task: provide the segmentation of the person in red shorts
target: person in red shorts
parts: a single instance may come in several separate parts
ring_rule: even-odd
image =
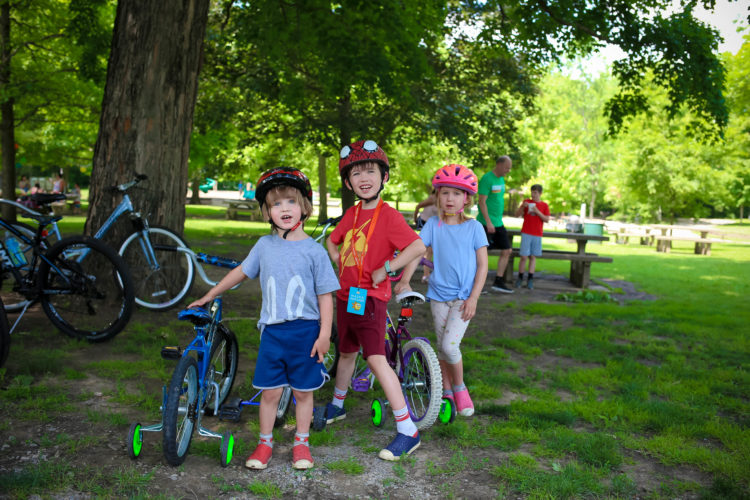
[[[516,212],[517,217],[523,215],[524,219],[521,232],[521,242],[519,254],[520,258],[518,276],[515,286],[521,288],[526,261],[529,260],[529,270],[527,278],[527,289],[533,289],[533,278],[536,262],[536,257],[542,255],[542,246],[543,224],[549,221],[550,212],[547,204],[541,200],[542,186],[535,183],[531,188],[531,199],[525,199]]]
[[[337,264],[341,289],[337,293],[336,307],[340,358],[337,369],[333,400],[324,408],[326,423],[332,423],[346,417],[344,402],[355,365],[356,358],[361,346],[364,358],[382,386],[393,412],[397,426],[397,437],[378,454],[381,459],[396,461],[415,450],[420,444],[420,437],[416,426],[411,419],[397,376],[388,364],[385,355],[385,332],[387,304],[391,296],[390,276],[425,252],[425,246],[400,213],[382,201],[380,194],[389,178],[389,163],[385,152],[372,140],[354,142],[341,148],[339,168],[343,184],[354,192],[360,201],[346,212],[326,243],[330,258]],[[394,258],[396,249],[401,252]]]

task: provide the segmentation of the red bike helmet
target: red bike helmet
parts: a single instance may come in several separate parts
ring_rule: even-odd
[[[373,140],[361,140],[343,147],[340,152],[339,170],[343,180],[348,173],[349,167],[361,163],[370,161],[375,162],[382,166],[387,174],[390,168],[388,159],[382,148]]]
[[[476,175],[468,168],[462,165],[456,164],[451,164],[440,168],[433,177],[432,183],[433,187],[437,188],[445,186],[462,190],[472,195],[478,193],[478,180]]]
[[[269,170],[262,174],[257,183],[255,197],[261,206],[264,204],[266,196],[271,189],[278,186],[289,186],[298,189],[312,203],[313,192],[310,181],[306,175],[298,169],[290,167],[277,167]]]

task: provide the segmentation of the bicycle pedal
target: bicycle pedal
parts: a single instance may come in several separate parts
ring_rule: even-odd
[[[178,346],[164,346],[161,350],[161,358],[169,360],[179,360],[182,356],[182,349]]]
[[[223,404],[219,409],[218,416],[219,420],[226,420],[234,422],[238,422],[241,420],[242,402],[242,398],[232,398]]]
[[[367,392],[370,388],[370,382],[369,377],[360,377],[352,379],[352,389],[357,392]]]

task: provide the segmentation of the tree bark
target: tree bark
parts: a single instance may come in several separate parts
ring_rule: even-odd
[[[0,146],[2,150],[2,190],[4,198],[15,201],[15,191],[16,181],[15,170],[16,156],[14,132],[14,99],[9,97],[0,103]],[[0,94],[6,94],[6,89],[10,82],[11,72],[10,17],[10,2],[3,2],[0,8],[0,63]],[[14,206],[2,204],[2,217],[15,223],[16,217],[16,211]]]
[[[185,216],[184,208],[187,189],[189,148],[204,36],[207,22],[209,0],[118,0],[98,137],[95,145],[91,183],[89,214],[85,226],[85,233],[94,234],[121,200],[108,191],[107,187],[132,180],[137,172],[148,175],[148,180],[130,193],[136,210],[149,216],[151,223],[165,225],[179,233],[183,232]],[[113,242],[120,242],[128,226],[119,223],[114,229]]]

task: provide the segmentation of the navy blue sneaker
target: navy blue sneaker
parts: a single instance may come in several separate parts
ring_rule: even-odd
[[[379,458],[390,461],[399,461],[402,456],[411,454],[414,450],[420,446],[421,442],[420,436],[411,437],[401,433],[398,433],[394,439],[387,447],[380,451]]]
[[[329,402],[325,408],[319,407],[314,409],[314,413],[317,413],[319,411],[325,411],[326,424],[330,424],[343,419],[346,417],[346,412],[344,408],[340,408],[336,406]]]

